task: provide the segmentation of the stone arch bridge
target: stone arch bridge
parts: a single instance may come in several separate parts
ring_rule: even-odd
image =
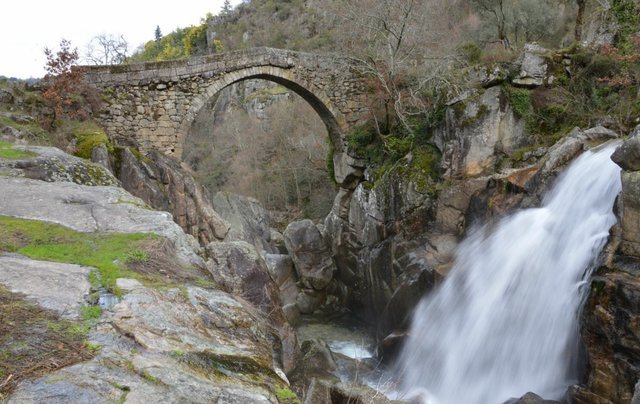
[[[128,144],[132,138],[140,146],[142,153],[154,148],[181,159],[184,141],[195,118],[202,107],[213,97],[225,87],[236,82],[249,79],[264,79],[279,83],[302,96],[315,110],[326,125],[335,151],[336,178],[340,184],[344,181],[341,171],[358,164],[346,155],[344,135],[353,127],[364,122],[367,116],[367,85],[356,61],[348,58],[333,57],[271,48],[255,48],[246,50],[192,58],[188,60],[105,66],[84,66],[84,77],[89,84],[101,90],[105,105],[98,119],[109,135],[119,143]]]

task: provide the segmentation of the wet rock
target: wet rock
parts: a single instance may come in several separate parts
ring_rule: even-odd
[[[583,328],[582,334],[588,357],[589,376],[586,384],[588,395],[580,395],[583,397],[592,395],[615,403],[630,402],[634,394],[634,387],[640,374],[640,365],[637,360],[640,355],[640,293],[640,262],[636,257],[616,260],[610,270],[602,269],[592,280],[589,298],[584,309]]]
[[[324,303],[326,299],[326,292],[312,289],[308,289],[302,288],[298,294],[296,298],[296,304],[301,314],[310,314],[321,307]]]
[[[145,159],[138,159],[129,148],[123,148],[120,153],[120,166],[118,172],[118,177],[122,182],[124,188],[154,208],[171,212],[175,221],[184,231],[197,239],[203,246],[213,241],[224,239],[229,229],[229,225],[214,211],[202,187],[173,159],[156,151],[151,152]]]
[[[46,262],[33,260],[19,255],[0,254],[0,283],[13,292],[22,293],[28,298],[34,300],[42,307],[53,310],[60,314],[63,319],[80,319],[80,306],[86,303],[91,286],[88,280],[88,276],[92,268],[71,264]]]
[[[286,247],[293,261],[299,280],[305,287],[320,290],[324,289],[332,279],[336,268],[331,252],[329,248],[315,224],[310,220],[301,220],[303,221],[293,222],[288,225],[283,235]]]
[[[633,136],[622,144],[613,154],[611,158],[613,161],[626,171],[640,171],[640,132],[637,135]]]
[[[235,241],[239,240],[246,241],[254,245],[260,250],[270,253],[276,252],[276,248],[271,245],[271,231],[269,213],[256,199],[243,196],[227,192],[217,192],[212,199],[212,204],[213,208],[219,215],[230,227],[228,232],[225,237],[225,241]]]
[[[302,380],[310,380],[314,377],[334,379],[339,379],[338,368],[333,355],[329,347],[325,341],[319,340],[305,340],[301,346],[301,357],[302,359],[296,372],[303,375]]]
[[[623,171],[621,178],[623,189],[621,195],[621,231],[622,229],[620,248],[620,252],[624,255],[640,257],[640,172],[636,171]]]
[[[547,83],[547,63],[544,57],[545,49],[534,43],[524,45],[524,52],[519,62],[520,66],[520,71],[512,81],[513,84],[517,86],[530,87],[537,87]]]
[[[529,392],[524,395],[518,399],[510,399],[503,404],[560,404],[560,401],[550,400],[546,400],[534,393]]]
[[[321,404],[344,403],[365,404],[365,403],[388,404],[393,403],[379,392],[369,387],[359,384],[335,382],[334,381],[319,379],[314,379],[305,393],[304,404]]]

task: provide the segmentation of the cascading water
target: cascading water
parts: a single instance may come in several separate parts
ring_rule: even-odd
[[[585,283],[616,219],[612,212],[613,203],[621,188],[619,169],[609,158],[616,146],[609,145],[596,152],[588,151],[578,158],[558,180],[539,208],[524,210],[502,220],[494,227],[477,229],[460,245],[454,266],[440,287],[422,300],[415,312],[408,341],[399,359],[403,388],[409,395],[420,393],[427,403],[450,404],[466,403],[497,404],[531,391],[548,399],[560,399],[568,386],[576,382],[575,352],[577,344],[578,314],[587,289]]]

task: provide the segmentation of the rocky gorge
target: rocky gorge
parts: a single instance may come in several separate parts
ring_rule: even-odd
[[[20,135],[4,127],[2,149],[14,153],[0,158],[0,218],[6,219],[0,250],[0,284],[5,290],[52,312],[57,317],[84,325],[88,355],[65,367],[50,362],[26,378],[0,373],[2,400],[13,403],[40,401],[75,402],[306,402],[389,402],[380,392],[343,375],[346,367],[356,374],[394,358],[394,351],[403,341],[414,309],[423,295],[439,285],[451,267],[459,243],[474,226],[492,222],[519,209],[538,206],[549,187],[571,161],[591,147],[613,140],[623,141],[612,158],[622,169],[622,191],[615,205],[617,220],[590,284],[591,290],[581,316],[581,338],[584,346],[580,381],[567,390],[565,401],[579,403],[634,403],[640,400],[640,269],[639,186],[640,126],[628,133],[617,133],[605,123],[588,128],[576,128],[546,144],[531,136],[521,107],[514,101],[513,92],[552,84],[560,66],[572,67],[571,58],[531,45],[516,63],[469,70],[466,90],[448,100],[443,121],[431,137],[440,159],[424,163],[424,156],[409,153],[390,169],[377,173],[357,153],[333,155],[339,187],[329,215],[321,223],[308,220],[293,221],[281,232],[272,227],[268,211],[252,198],[219,191],[211,197],[180,162],[154,151],[141,155],[135,147],[101,145],[93,148],[91,162],[50,147],[20,145]],[[33,222],[58,225],[83,236],[135,235],[135,242],[109,261],[117,266],[114,274],[96,265],[78,263],[78,257],[33,252],[33,246],[52,243],[58,249],[73,238],[64,232],[50,240],[27,233]],[[347,311],[365,322],[375,341],[376,359],[359,360],[340,354],[326,341],[303,335],[298,327],[310,316]],[[2,340],[0,357],[19,354],[25,346]],[[511,402],[546,402],[532,392]],[[100,314],[87,319],[87,307],[102,307]],[[434,167],[439,176],[436,182],[431,176]]]

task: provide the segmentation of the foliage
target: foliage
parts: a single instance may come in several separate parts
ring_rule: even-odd
[[[130,62],[138,62],[172,60],[188,58],[195,55],[200,55],[210,53],[221,53],[223,49],[222,43],[218,40],[214,40],[209,45],[207,42],[207,24],[204,19],[201,24],[184,28],[178,28],[174,31],[164,36],[161,35],[158,27],[155,34],[155,39],[145,43],[142,49],[137,50],[130,58]]]
[[[65,116],[70,117],[76,117],[79,113],[79,108],[73,108],[82,102],[81,95],[83,89],[82,82],[83,71],[80,67],[76,66],[79,59],[77,48],[71,49],[71,42],[63,38],[60,43],[60,49],[55,53],[50,48],[45,48],[44,52],[47,60],[45,67],[46,72],[45,79],[47,87],[42,96],[51,104],[55,112],[55,118],[58,119]]]
[[[633,42],[633,36],[640,31],[640,8],[634,0],[611,0],[611,10],[618,24],[618,27],[615,42],[616,47],[623,55],[636,51],[636,48]]]
[[[81,306],[81,317],[85,320],[94,320],[99,318],[102,314],[102,310],[100,306],[96,305],[85,305]]]
[[[214,100],[207,104],[198,115],[185,143],[183,159],[195,172],[197,180],[204,184],[213,194],[219,191],[227,191],[256,198],[268,209],[272,211],[272,218],[277,223],[283,223],[290,218],[301,217],[319,219],[325,216],[331,208],[335,190],[332,147],[326,127],[314,109],[301,97],[281,86],[263,81],[244,81],[222,92],[218,101],[230,106],[222,119],[218,119]],[[255,100],[259,100],[261,105],[259,115],[252,113]]]
[[[473,42],[466,42],[458,46],[458,51],[466,62],[472,65],[477,64],[480,62],[482,55],[482,49],[477,43]]]
[[[499,43],[506,49],[511,49],[530,42],[539,42],[555,44],[568,30],[567,23],[571,14],[565,14],[559,7],[558,1],[554,0],[470,0],[471,4],[481,17],[480,25],[476,30],[476,35],[483,43]]]

